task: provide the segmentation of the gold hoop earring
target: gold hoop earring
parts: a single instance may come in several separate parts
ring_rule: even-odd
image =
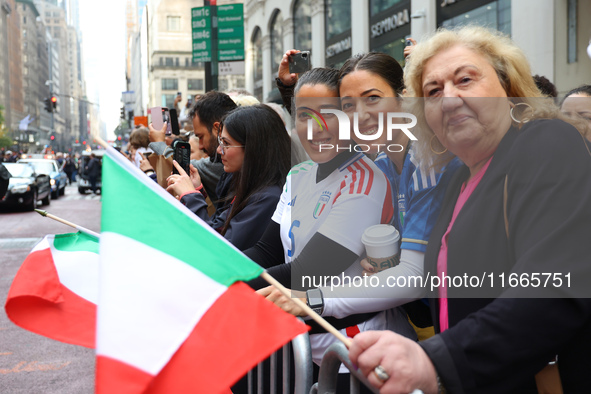
[[[530,104],[523,102],[521,102],[513,105],[510,111],[510,116],[513,121],[519,124],[529,122],[531,119],[531,117],[525,117],[522,119],[517,119],[515,116],[514,111],[518,106],[522,105],[528,107],[522,111],[521,114],[525,114],[528,110],[531,111],[531,115],[533,116],[534,109],[533,108]]]
[[[447,148],[446,148],[442,151],[438,152],[434,150],[432,144],[433,142],[433,138],[437,138],[436,137],[435,133],[431,138],[430,141],[430,148],[433,153],[437,155],[439,155],[443,154],[447,152]]]

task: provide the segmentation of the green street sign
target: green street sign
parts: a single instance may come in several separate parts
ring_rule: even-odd
[[[229,4],[227,5],[222,5],[218,6],[217,11],[217,13],[218,17],[233,16],[243,16],[243,4]]]
[[[201,51],[199,52],[193,52],[193,62],[211,62],[212,60],[211,55],[211,51]]]
[[[239,37],[237,38],[223,39],[219,39],[218,42],[218,47],[220,50],[233,49],[244,49],[244,39],[243,37]]]
[[[239,26],[222,27],[218,28],[218,38],[223,39],[244,37],[244,29],[243,24]]]
[[[218,6],[217,10],[218,24],[218,28],[222,28],[236,26],[236,27],[241,26],[243,27],[244,21],[243,4],[232,4],[230,5],[226,5]]]
[[[211,20],[210,7],[197,7],[191,9],[192,21],[192,46],[193,62],[209,62],[212,60],[211,41]]]
[[[245,52],[243,48],[239,49],[235,49],[219,50],[218,53],[218,57],[219,61],[225,61],[244,60],[245,56]]]
[[[211,30],[194,30],[192,33],[192,38],[193,42],[197,41],[206,40],[211,40],[211,34],[212,36]]]
[[[192,9],[192,30],[199,29],[211,29],[210,7],[197,7]]]

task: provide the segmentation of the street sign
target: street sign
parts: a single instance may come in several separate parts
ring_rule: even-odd
[[[244,60],[245,56],[244,45],[244,17],[243,4],[231,4],[227,5],[221,5],[217,7],[218,27],[218,57],[219,61],[229,61]]]
[[[217,6],[218,47],[218,61],[229,61],[244,60],[245,56],[244,46],[244,17],[243,4],[230,4]],[[192,53],[194,62],[212,62],[212,34],[211,11],[210,6],[191,8],[192,20]]]
[[[218,62],[218,73],[220,76],[225,75],[244,75],[245,71],[245,61],[235,61],[231,62]]]
[[[210,7],[197,7],[191,9],[192,21],[192,46],[193,62],[210,62],[212,57],[211,44],[211,22]]]

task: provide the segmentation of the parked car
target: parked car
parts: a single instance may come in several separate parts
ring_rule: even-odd
[[[49,175],[51,180],[52,196],[55,200],[61,195],[65,195],[65,190],[68,180],[67,176],[63,169],[63,164],[60,166],[57,160],[49,159],[31,159],[28,158],[17,161],[24,163],[31,163],[34,167],[36,172]]]
[[[91,152],[87,151],[83,151],[80,158],[78,172],[78,190],[80,194],[86,194],[91,188],[89,178],[86,172],[86,167],[90,161],[90,154],[94,153],[95,157],[99,160],[100,168],[99,175],[97,179],[97,191],[101,192],[102,188],[102,158],[106,151],[104,150],[94,150]]]
[[[11,176],[6,194],[2,200],[0,200],[0,204],[7,205],[23,206],[28,210],[32,210],[36,207],[37,201],[41,200],[43,205],[49,205],[51,200],[51,185],[49,175],[38,173],[32,165],[27,163],[3,163],[7,170],[10,172]]]

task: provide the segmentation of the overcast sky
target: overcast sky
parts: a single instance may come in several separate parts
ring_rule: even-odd
[[[85,67],[85,75],[88,101],[100,104],[101,119],[107,124],[107,136],[110,140],[113,136],[113,131],[119,123],[121,100],[121,94],[125,89],[125,31],[126,27],[125,0],[80,0],[80,26],[83,36],[83,52]]]

